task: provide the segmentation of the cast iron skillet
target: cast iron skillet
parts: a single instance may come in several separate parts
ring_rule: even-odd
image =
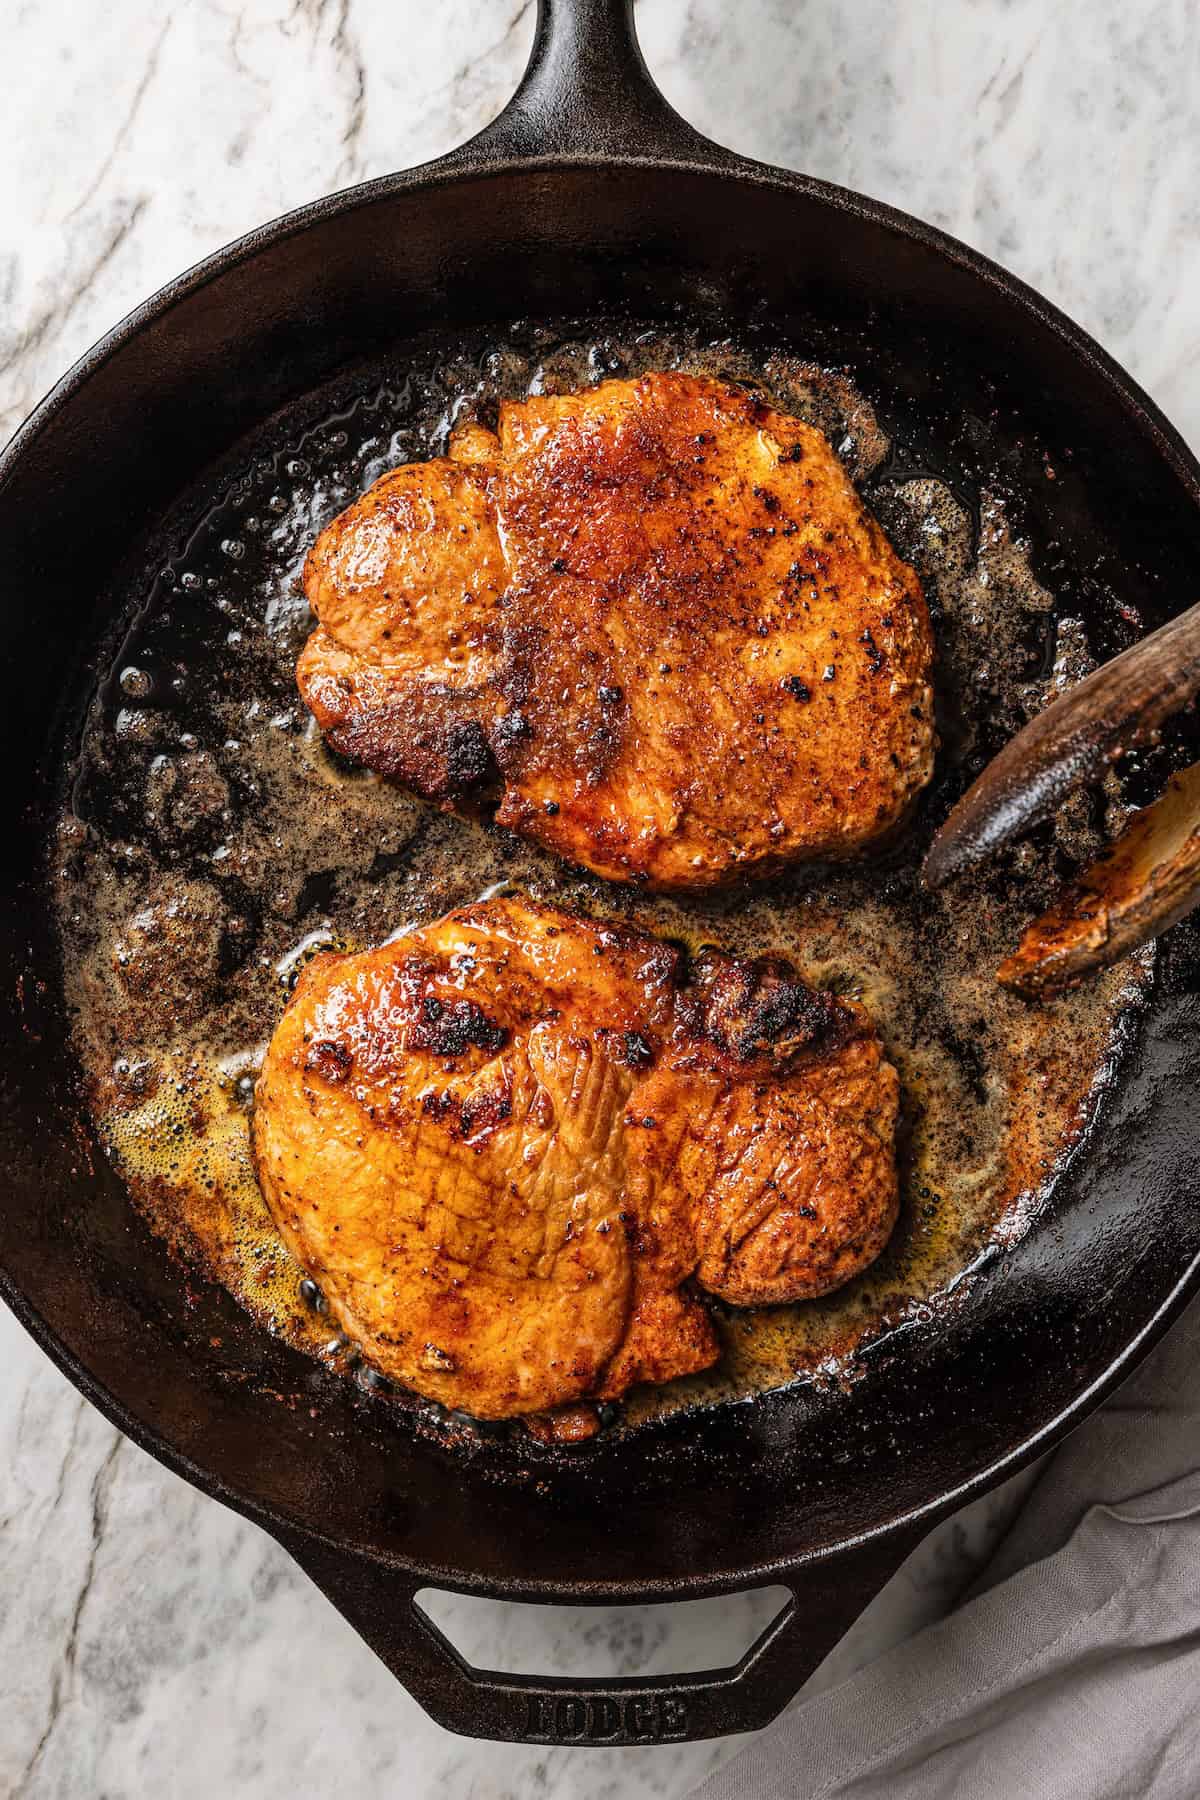
[[[542,0],[531,67],[507,112],[467,147],[436,163],[320,202],[246,237],[162,291],[83,358],[18,434],[0,464],[0,517],[10,682],[4,713],[3,1044],[1,1282],[8,1303],[77,1387],[137,1442],[199,1487],[260,1523],[290,1551],[436,1720],[477,1737],[587,1743],[693,1738],[763,1725],[781,1706],[931,1523],[1051,1444],[1136,1362],[1200,1282],[1200,1141],[1195,1130],[1196,944],[1177,929],[1161,951],[1157,988],[1112,1091],[1034,1231],[984,1273],[955,1315],[888,1344],[852,1391],[828,1401],[805,1387],[603,1438],[522,1478],[510,1446],[486,1440],[465,1457],[395,1427],[386,1410],[269,1339],[217,1288],[191,1295],[96,1153],[78,1102],[61,1014],[44,863],[65,714],[109,621],[101,596],[174,497],[245,433],[346,366],[428,329],[625,307],[653,317],[769,318],[775,336],[853,366],[857,379],[937,467],[969,482],[985,468],[1008,477],[1059,592],[1105,653],[1116,641],[1097,593],[1109,578],[1152,626],[1172,612],[1200,564],[1200,470],[1158,411],[1085,335],[1010,276],[929,228],[841,190],[732,156],[695,134],[655,92],[635,45],[629,0]],[[678,1600],[775,1581],[797,1596],[736,1667],[682,1678],[589,1682],[507,1676],[468,1668],[413,1602],[427,1584],[498,1597],[580,1603]]]

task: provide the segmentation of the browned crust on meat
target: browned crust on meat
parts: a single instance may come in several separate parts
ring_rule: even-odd
[[[813,991],[778,957],[750,964],[712,952],[689,969],[678,948],[643,934],[507,897],[466,908],[374,951],[313,959],[274,1035],[258,1086],[253,1135],[260,1185],[287,1243],[324,1290],[338,1322],[382,1371],[427,1396],[487,1418],[536,1413],[706,1368],[719,1352],[714,1330],[691,1282],[740,1305],[827,1293],[867,1265],[886,1241],[896,1217],[897,1079],[862,1008]]]
[[[497,821],[608,877],[666,888],[706,887],[808,855],[848,855],[895,825],[930,774],[933,749],[930,620],[915,572],[897,557],[821,433],[738,390],[698,376],[657,374],[503,408],[498,438],[472,425],[444,461],[407,466],[388,475],[321,533],[305,567],[306,594],[320,622],[298,663],[299,689],[335,748],[441,804],[470,807],[498,795]]]

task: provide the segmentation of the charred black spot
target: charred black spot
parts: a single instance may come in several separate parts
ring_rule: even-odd
[[[782,685],[785,691],[795,700],[802,703],[810,701],[812,697],[811,689],[797,675],[791,675],[783,680]]]
[[[348,1047],[334,1040],[319,1040],[312,1045],[305,1060],[304,1068],[308,1071],[316,1074],[324,1081],[335,1084],[343,1082],[349,1074],[353,1063],[353,1056]]]
[[[494,1054],[502,1047],[508,1035],[503,1027],[488,1019],[476,1003],[467,999],[457,1000],[447,1005],[432,996],[426,996],[410,1040],[412,1048],[429,1052],[434,1055],[451,1057],[461,1055],[470,1045]]]
[[[452,724],[447,735],[446,762],[446,781],[448,794],[461,794],[485,784],[494,773],[494,761],[491,749],[481,727],[474,720]]]
[[[879,673],[884,663],[884,657],[877,645],[870,627],[867,627],[860,635],[859,641],[866,646],[867,659],[873,673]]]
[[[704,999],[704,1030],[712,1042],[742,1062],[766,1054],[774,1061],[786,1060],[806,1052],[830,1052],[847,1040],[854,1028],[853,1014],[831,994],[811,988],[784,959],[768,957],[748,963],[715,954],[698,965],[696,978]]]
[[[654,1060],[653,1047],[644,1035],[635,1031],[626,1031],[620,1034],[618,1052],[618,1059],[631,1069],[641,1069],[649,1066]]]

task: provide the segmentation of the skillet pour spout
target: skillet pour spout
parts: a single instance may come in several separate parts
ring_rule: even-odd
[[[315,1377],[311,1363],[264,1332],[215,1284],[194,1288],[130,1205],[83,1106],[64,1003],[47,846],[59,851],[66,746],[120,641],[133,574],[161,567],[157,530],[180,495],[216,482],[212,470],[288,408],[312,412],[347,370],[395,364],[397,348],[436,330],[479,331],[519,317],[697,317],[714,335],[767,319],[778,339],[831,366],[851,366],[882,413],[902,414],[916,454],[971,491],[997,466],[1026,491],[1029,532],[1090,572],[1098,553],[1129,573],[1130,599],[1153,625],[1200,560],[1200,470],[1165,418],[1089,338],[1015,279],[932,229],[838,188],[738,158],[701,138],[659,96],[636,46],[630,0],[541,0],[530,67],[509,109],[472,142],[433,164],[321,200],[227,248],[141,306],[63,378],[0,458],[9,653],[22,674],[3,710],[5,863],[0,871],[0,961],[13,1005],[0,1012],[0,1143],[7,1199],[0,1213],[0,1291],[75,1386],[136,1441],[204,1491],[258,1522],[287,1548],[437,1720],[472,1735],[541,1743],[639,1743],[706,1736],[765,1725],[930,1525],[1046,1450],[1131,1367],[1200,1284],[1200,1143],[1193,1127],[1200,957],[1181,934],[1086,1128],[1052,1177],[1053,1230],[1032,1229],[937,1308],[882,1341],[845,1392],[800,1381],[737,1405],[696,1408],[560,1451],[479,1437],[464,1454],[351,1383]],[[586,1684],[469,1669],[418,1608],[419,1590],[433,1585],[495,1598],[578,1604],[669,1602],[778,1582],[795,1596],[739,1665],[694,1676]],[[1046,455],[1069,473],[1052,485],[1040,477]]]

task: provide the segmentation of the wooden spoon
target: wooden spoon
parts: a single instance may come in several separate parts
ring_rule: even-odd
[[[1145,638],[1061,695],[1019,732],[989,764],[953,810],[934,839],[922,870],[926,885],[933,889],[980,861],[1051,814],[1074,786],[1097,777],[1122,753],[1149,739],[1163,722],[1200,692],[1200,603]]]
[[[1200,607],[1196,605],[1110,662],[1061,696],[1012,739],[969,789],[934,839],[922,873],[932,889],[976,863],[1049,815],[1075,784],[1097,778],[1117,756],[1150,738],[1164,721],[1200,692]],[[1200,763],[1173,777],[1159,800],[1135,815],[1115,843],[1027,929],[1018,948],[997,970],[1000,982],[1031,998],[1045,997],[1114,962],[1165,931],[1200,902],[1200,767]]]
[[[1200,902],[1200,763],[1172,777],[1159,801],[1135,814],[1120,836],[1025,932],[1017,950],[1002,963],[997,973],[998,981],[1030,998],[1041,998],[1075,984],[1085,975],[1111,964],[1167,929]]]

